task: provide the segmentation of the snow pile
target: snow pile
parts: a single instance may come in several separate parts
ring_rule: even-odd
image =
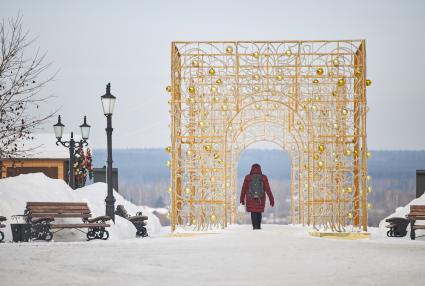
[[[385,220],[392,217],[400,217],[405,218],[406,216],[410,211],[410,205],[425,205],[425,194],[422,195],[422,196],[413,200],[405,206],[396,208],[395,212],[383,219],[379,224],[379,229],[386,232],[388,230],[386,227],[388,224]],[[416,230],[416,236],[425,235],[425,231],[423,230]],[[406,238],[410,239],[410,224],[407,229],[408,231],[408,235],[407,233]],[[423,224],[423,221],[418,221],[419,224]]]
[[[36,173],[17,176],[0,180],[0,215],[8,217],[7,225],[14,222],[10,216],[23,213],[27,202],[31,201],[64,202],[87,202],[92,213],[92,217],[104,215],[105,211],[105,199],[107,192],[107,185],[104,183],[96,183],[80,189],[73,190],[62,180],[50,178],[41,173]],[[115,206],[122,203],[130,215],[140,211],[149,217],[147,228],[149,234],[155,234],[160,232],[161,226],[158,218],[146,207],[137,206],[126,200],[118,193],[114,191],[114,196],[116,200]],[[132,223],[116,215],[115,224],[111,221],[111,226],[108,230],[110,234],[110,240],[114,240],[134,238],[136,230]],[[66,229],[54,234],[54,241],[67,241],[86,240],[85,234],[75,230]],[[79,223],[82,219],[56,219],[55,222]],[[10,227],[4,228],[6,237],[4,241],[10,241],[12,237]]]

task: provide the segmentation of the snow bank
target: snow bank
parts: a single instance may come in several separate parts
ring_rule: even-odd
[[[392,217],[400,217],[405,218],[405,217],[410,211],[410,205],[425,205],[425,194],[422,195],[422,196],[413,200],[405,206],[396,208],[395,212],[383,219],[379,224],[379,230],[387,232],[388,229],[384,226],[388,225],[388,224],[385,220]],[[423,230],[417,230],[416,232],[416,236],[425,235],[425,231]],[[410,224],[408,228],[408,233],[405,238],[410,239]],[[423,220],[421,223],[419,220],[419,224],[423,224]]]
[[[27,201],[78,202],[87,202],[92,212],[92,217],[97,216],[104,215],[105,209],[105,199],[107,192],[107,185],[104,183],[96,183],[80,189],[73,190],[62,180],[50,178],[41,173],[36,173],[17,176],[0,180],[0,215],[8,217],[7,225],[14,222],[11,218],[12,215],[23,214]],[[118,193],[114,191],[114,196],[116,199],[116,205],[120,204],[124,205],[128,212],[131,214],[141,211],[149,217],[147,228],[149,234],[155,234],[160,232],[161,226],[158,218],[148,208],[141,206],[137,206],[126,200]],[[132,223],[116,215],[116,221],[108,230],[110,233],[110,240],[114,240],[134,238],[136,230]],[[87,240],[84,234],[76,230],[67,230],[67,229],[54,234],[54,241],[76,241]],[[8,226],[4,229],[6,237],[4,241],[11,241],[11,234],[10,227]],[[56,219],[56,222],[81,222],[79,218],[71,219]]]

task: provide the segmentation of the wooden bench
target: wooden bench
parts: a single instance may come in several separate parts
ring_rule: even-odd
[[[5,226],[6,225],[2,224],[2,222],[7,220],[6,217],[2,216],[0,216],[0,229],[3,228],[5,228]],[[4,233],[0,230],[0,241],[1,243],[4,239]]]
[[[39,239],[49,241],[53,238],[53,234],[64,229],[76,229],[86,234],[87,240],[97,239],[101,239],[105,240],[109,238],[109,233],[105,228],[111,226],[105,222],[111,219],[107,216],[102,216],[91,218],[91,212],[87,204],[83,202],[27,202],[25,214],[27,222],[31,224],[31,237],[34,241]],[[56,218],[81,218],[83,223],[54,223]],[[87,232],[82,231],[83,228],[88,228]],[[56,231],[52,233],[52,229],[56,229]]]
[[[394,217],[384,220],[390,224],[385,227],[390,228],[387,232],[387,236],[390,237],[402,237],[406,236],[407,232],[407,226],[409,225],[410,221],[410,220],[405,218],[399,217]]]
[[[148,233],[146,228],[148,217],[143,215],[142,212],[138,212],[135,216],[131,216],[127,211],[124,206],[125,205],[118,205],[116,209],[115,214],[120,216],[130,221],[135,226],[136,230],[136,237],[147,237]]]
[[[411,230],[410,235],[412,240],[415,240],[416,236],[415,231],[418,229],[425,229],[425,225],[417,225],[415,224],[417,220],[425,220],[425,205],[411,205],[410,208],[410,213],[406,216],[410,221]]]

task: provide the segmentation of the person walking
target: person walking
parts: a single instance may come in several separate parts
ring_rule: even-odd
[[[251,213],[251,219],[254,231],[261,228],[262,213],[264,212],[266,199],[266,192],[269,199],[271,207],[274,207],[274,198],[272,193],[270,187],[267,176],[262,174],[261,167],[259,164],[253,164],[251,168],[250,174],[245,176],[241,192],[240,199],[240,203],[244,206],[246,201],[246,210]]]

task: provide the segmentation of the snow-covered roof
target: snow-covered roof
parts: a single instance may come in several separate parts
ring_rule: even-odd
[[[30,135],[34,137],[34,140],[29,140],[24,142],[24,149],[30,149],[29,153],[22,158],[23,159],[69,159],[69,149],[61,145],[57,146],[56,143],[56,136],[52,133],[37,133]],[[70,135],[65,133],[63,139],[69,139]],[[79,140],[79,138],[74,138],[74,140]]]

